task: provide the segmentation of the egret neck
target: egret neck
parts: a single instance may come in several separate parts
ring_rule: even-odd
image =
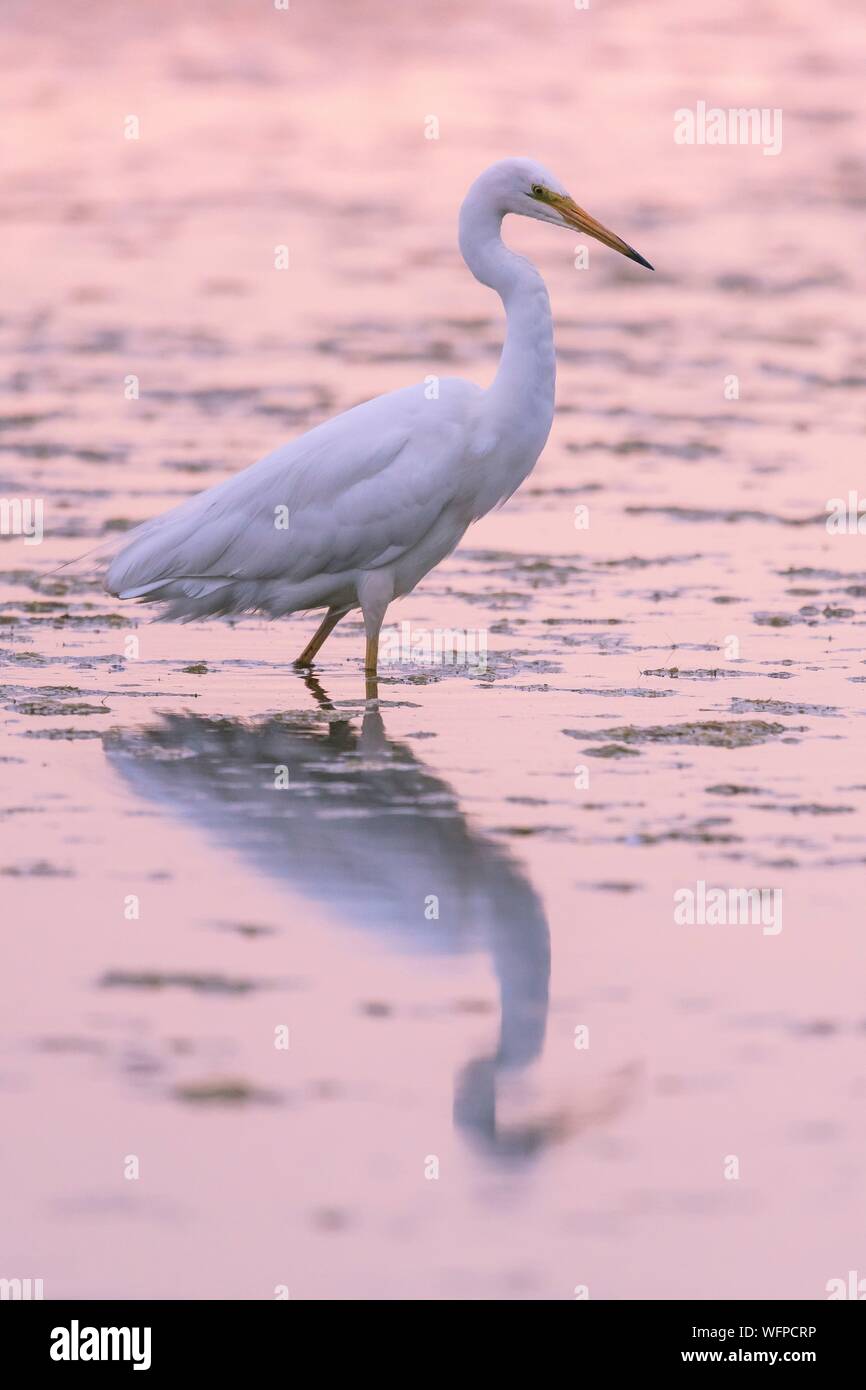
[[[460,210],[459,245],[465,263],[478,281],[496,291],[503,303],[507,321],[506,336],[496,376],[487,393],[490,414],[502,433],[517,437],[532,456],[526,459],[528,473],[547,440],[553,419],[556,365],[550,301],[543,278],[531,261],[507,248],[501,239],[501,223],[506,210],[496,206],[484,189],[472,186]]]

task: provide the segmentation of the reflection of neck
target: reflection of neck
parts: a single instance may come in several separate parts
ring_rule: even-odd
[[[547,1022],[550,964],[550,943],[548,926],[540,901],[528,883],[512,870],[502,881],[501,902],[494,904],[493,925],[489,944],[500,989],[501,1007],[500,1037],[496,1060],[502,1068],[523,1068],[537,1058],[543,1046]]]
[[[486,866],[485,881],[491,897],[488,944],[499,986],[501,1012],[498,1046],[494,1055],[475,1058],[460,1072],[455,1085],[454,1116],[456,1125],[500,1158],[528,1159],[560,1132],[558,1127],[548,1117],[509,1128],[500,1127],[497,1118],[497,1079],[506,1073],[527,1069],[542,1053],[547,1021],[550,966],[549,928],[540,902],[530,884],[506,861],[497,862],[498,854]]]

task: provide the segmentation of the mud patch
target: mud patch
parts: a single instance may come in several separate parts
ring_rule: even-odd
[[[673,725],[640,727],[629,725],[597,731],[577,730],[562,730],[568,736],[576,739],[607,740],[616,745],[644,744],[681,745],[733,748],[756,745],[792,731],[785,725],[758,720],[746,721],[713,721],[691,722]],[[802,727],[796,732],[806,732]]]

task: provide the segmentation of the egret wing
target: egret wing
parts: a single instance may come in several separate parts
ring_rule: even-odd
[[[402,391],[354,408],[271,453],[244,471],[132,532],[108,569],[108,589],[125,596],[144,595],[177,580],[253,581],[284,580],[291,583],[387,564],[415,545],[428,531],[459,486],[462,431],[455,420],[440,417],[434,431]]]

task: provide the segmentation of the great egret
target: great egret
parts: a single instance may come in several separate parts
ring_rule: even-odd
[[[531,472],[548,438],[554,411],[555,357],[549,297],[542,277],[530,261],[506,248],[501,238],[501,221],[510,212],[587,234],[652,270],[642,256],[580,208],[547,169],[527,158],[508,158],[491,165],[473,182],[459,212],[459,245],[466,264],[478,281],[498,292],[506,312],[507,332],[495,380],[486,390],[460,378],[442,378],[435,393],[418,384],[366,401],[272,452],[243,471],[132,531],[109,565],[105,588],[116,597],[168,603],[164,617],[185,619],[256,611],[275,618],[298,610],[326,608],[324,619],[295,664],[308,667],[337,622],[349,611],[360,606],[366,631],[365,672],[376,674],[379,634],[389,602],[406,594],[458,544],[470,524],[507,499]]]

